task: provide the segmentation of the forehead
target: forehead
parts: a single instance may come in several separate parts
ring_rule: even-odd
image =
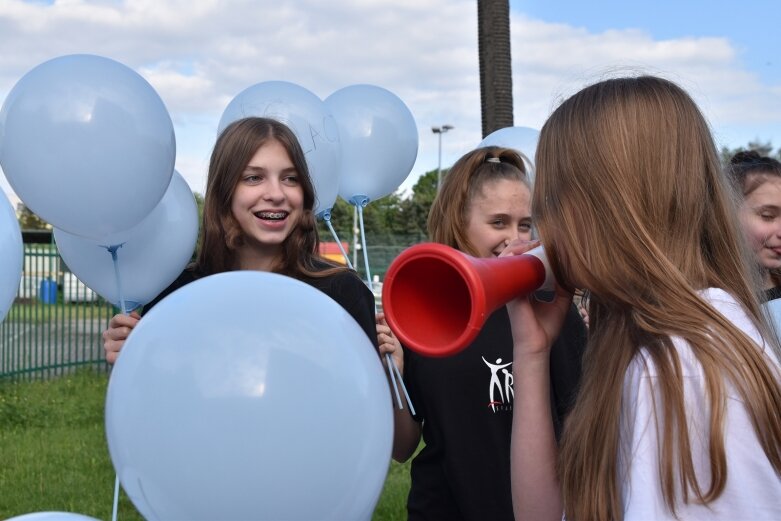
[[[250,165],[265,162],[272,160],[277,161],[282,161],[288,163],[293,163],[290,155],[284,145],[276,139],[269,139],[262,144],[256,149],[249,162]]]
[[[516,211],[526,213],[530,213],[530,190],[522,181],[514,179],[492,179],[484,182],[477,191],[470,202],[469,206],[484,212],[503,213],[508,213],[511,211]]]
[[[751,192],[746,196],[746,200],[752,204],[756,204],[781,206],[781,177],[773,176],[772,177],[768,177]]]

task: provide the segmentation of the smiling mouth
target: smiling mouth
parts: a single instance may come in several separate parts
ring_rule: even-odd
[[[259,218],[265,220],[270,220],[275,221],[284,220],[289,214],[289,212],[283,211],[261,211],[259,212],[255,212],[254,215]]]

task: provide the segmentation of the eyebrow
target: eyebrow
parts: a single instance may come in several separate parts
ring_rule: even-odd
[[[268,171],[265,167],[249,165],[245,167],[244,172],[255,172],[264,173]],[[288,173],[293,172],[297,173],[297,169],[293,166],[292,167],[286,168],[281,171],[281,173]]]

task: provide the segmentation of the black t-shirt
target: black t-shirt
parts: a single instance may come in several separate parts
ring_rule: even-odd
[[[510,447],[513,401],[512,369],[513,345],[507,308],[501,307],[489,317],[475,341],[459,354],[444,358],[429,358],[405,349],[405,381],[419,421],[423,421],[422,431],[425,446],[411,464],[412,484],[408,499],[409,520],[471,520],[476,521],[513,520],[510,481]],[[586,341],[586,329],[574,305],[567,316],[561,335],[553,345],[551,355],[552,411],[558,434],[561,420],[574,402],[581,373],[581,358]]]
[[[321,277],[303,277],[299,279],[321,291],[330,297],[339,304],[351,315],[366,333],[376,350],[378,347],[375,319],[375,311],[374,296],[363,281],[352,271],[344,269],[334,274]],[[192,268],[187,268],[179,277],[153,300],[144,307],[143,312],[147,312],[168,295],[200,277]],[[322,263],[317,266],[325,269],[329,266]]]

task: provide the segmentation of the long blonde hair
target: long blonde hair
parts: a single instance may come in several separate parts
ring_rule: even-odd
[[[556,276],[566,286],[587,288],[590,292],[590,334],[584,362],[583,379],[577,401],[566,422],[560,449],[559,473],[567,517],[576,520],[622,520],[623,514],[617,472],[622,385],[630,363],[643,347],[658,370],[660,480],[665,502],[674,514],[678,500],[708,503],[720,497],[727,480],[724,428],[728,381],[742,398],[762,448],[776,471],[781,473],[781,390],[777,374],[761,350],[742,332],[698,295],[698,291],[710,287],[721,288],[736,298],[762,333],[769,331],[759,308],[752,262],[737,225],[735,196],[722,172],[708,125],[689,95],[667,80],[647,76],[606,80],[586,88],[564,102],[543,126],[537,151],[533,215]],[[710,482],[701,482],[695,473],[685,409],[681,364],[670,338],[684,338],[702,366],[708,395]]]

